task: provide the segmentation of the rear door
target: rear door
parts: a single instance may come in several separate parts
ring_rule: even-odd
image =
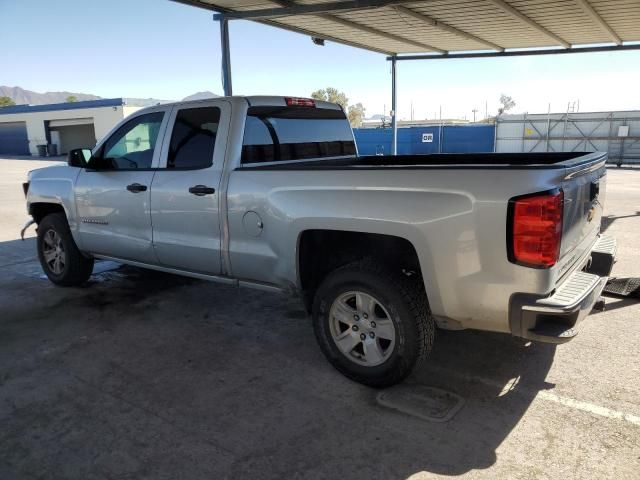
[[[223,99],[176,107],[172,111],[163,147],[160,168],[156,171],[151,188],[151,197],[154,250],[160,263],[168,267],[208,274],[219,274],[221,270],[220,247],[221,242],[220,221],[220,188],[231,109],[229,103]]]
[[[150,190],[155,168],[159,162],[162,134],[168,118],[169,108],[158,107],[135,116],[114,131],[94,153],[87,167],[80,172],[75,188],[77,213],[79,218],[79,236],[82,249],[94,253],[152,264],[157,262],[153,251],[150,208]]]
[[[292,221],[285,212],[276,206],[277,198],[287,198],[287,190],[290,194],[299,187],[310,193],[310,198],[314,197],[313,190],[305,187],[304,173],[279,172],[290,180],[287,188],[282,191],[274,188],[266,197],[263,189],[271,176],[262,177],[263,172],[250,170],[265,165],[274,165],[307,161],[319,161],[353,157],[357,152],[351,128],[343,111],[337,105],[321,102],[311,105],[301,105],[294,99],[282,99],[282,105],[254,105],[248,108],[244,129],[241,157],[241,168],[230,173],[228,196],[229,254],[234,277],[269,283],[280,275],[276,270],[284,255],[291,254],[283,240],[286,226]]]

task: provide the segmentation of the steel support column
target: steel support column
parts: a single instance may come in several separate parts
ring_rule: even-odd
[[[395,55],[391,57],[392,92],[391,107],[391,122],[392,130],[391,155],[397,155],[397,88],[396,57]]]
[[[229,21],[225,16],[221,16],[216,19],[219,21],[221,38],[221,72],[224,95],[229,96],[233,95],[232,90],[231,62],[230,55],[229,30]]]

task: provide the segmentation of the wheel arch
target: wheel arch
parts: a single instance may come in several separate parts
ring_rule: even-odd
[[[79,249],[82,250],[82,244],[77,231],[77,223],[73,221],[73,216],[64,202],[46,201],[37,201],[28,203],[28,212],[32,217],[38,226],[46,216],[55,213],[62,213],[69,227],[71,234]]]
[[[422,266],[414,243],[408,239],[399,236],[361,231],[355,231],[332,229],[307,229],[300,232],[297,239],[296,258],[297,283],[306,309],[310,312],[315,292],[322,281],[333,270],[356,260],[366,257],[374,258],[391,269],[398,269],[408,275],[423,276]]]
[[[44,202],[35,202],[29,204],[29,214],[33,217],[34,221],[38,224],[48,215],[54,213],[63,213],[68,222],[69,216],[63,204],[62,203]]]

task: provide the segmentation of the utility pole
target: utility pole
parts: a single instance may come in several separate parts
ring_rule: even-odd
[[[546,151],[549,152],[550,136],[550,117],[551,105],[549,102],[548,107],[547,125],[546,130]]]
[[[473,121],[475,124],[476,120],[476,114],[478,111],[478,109],[474,108],[473,110],[472,108],[473,116]]]
[[[397,155],[397,59],[395,55],[391,59],[392,93],[391,100],[392,103],[391,108],[391,119],[392,134],[391,155]]]

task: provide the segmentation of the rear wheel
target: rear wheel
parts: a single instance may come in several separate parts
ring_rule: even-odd
[[[74,286],[79,285],[87,281],[93,270],[93,259],[83,256],[76,246],[63,213],[55,213],[47,215],[39,224],[37,243],[38,256],[42,267],[49,280],[58,285],[65,286]]]
[[[328,275],[316,293],[313,310],[314,328],[317,339],[325,355],[335,368],[351,379],[373,387],[386,387],[399,382],[409,375],[418,359],[427,355],[432,347],[434,335],[434,322],[429,313],[426,295],[421,279],[408,277],[400,272],[395,273],[377,264],[374,260],[365,259],[341,267]]]

